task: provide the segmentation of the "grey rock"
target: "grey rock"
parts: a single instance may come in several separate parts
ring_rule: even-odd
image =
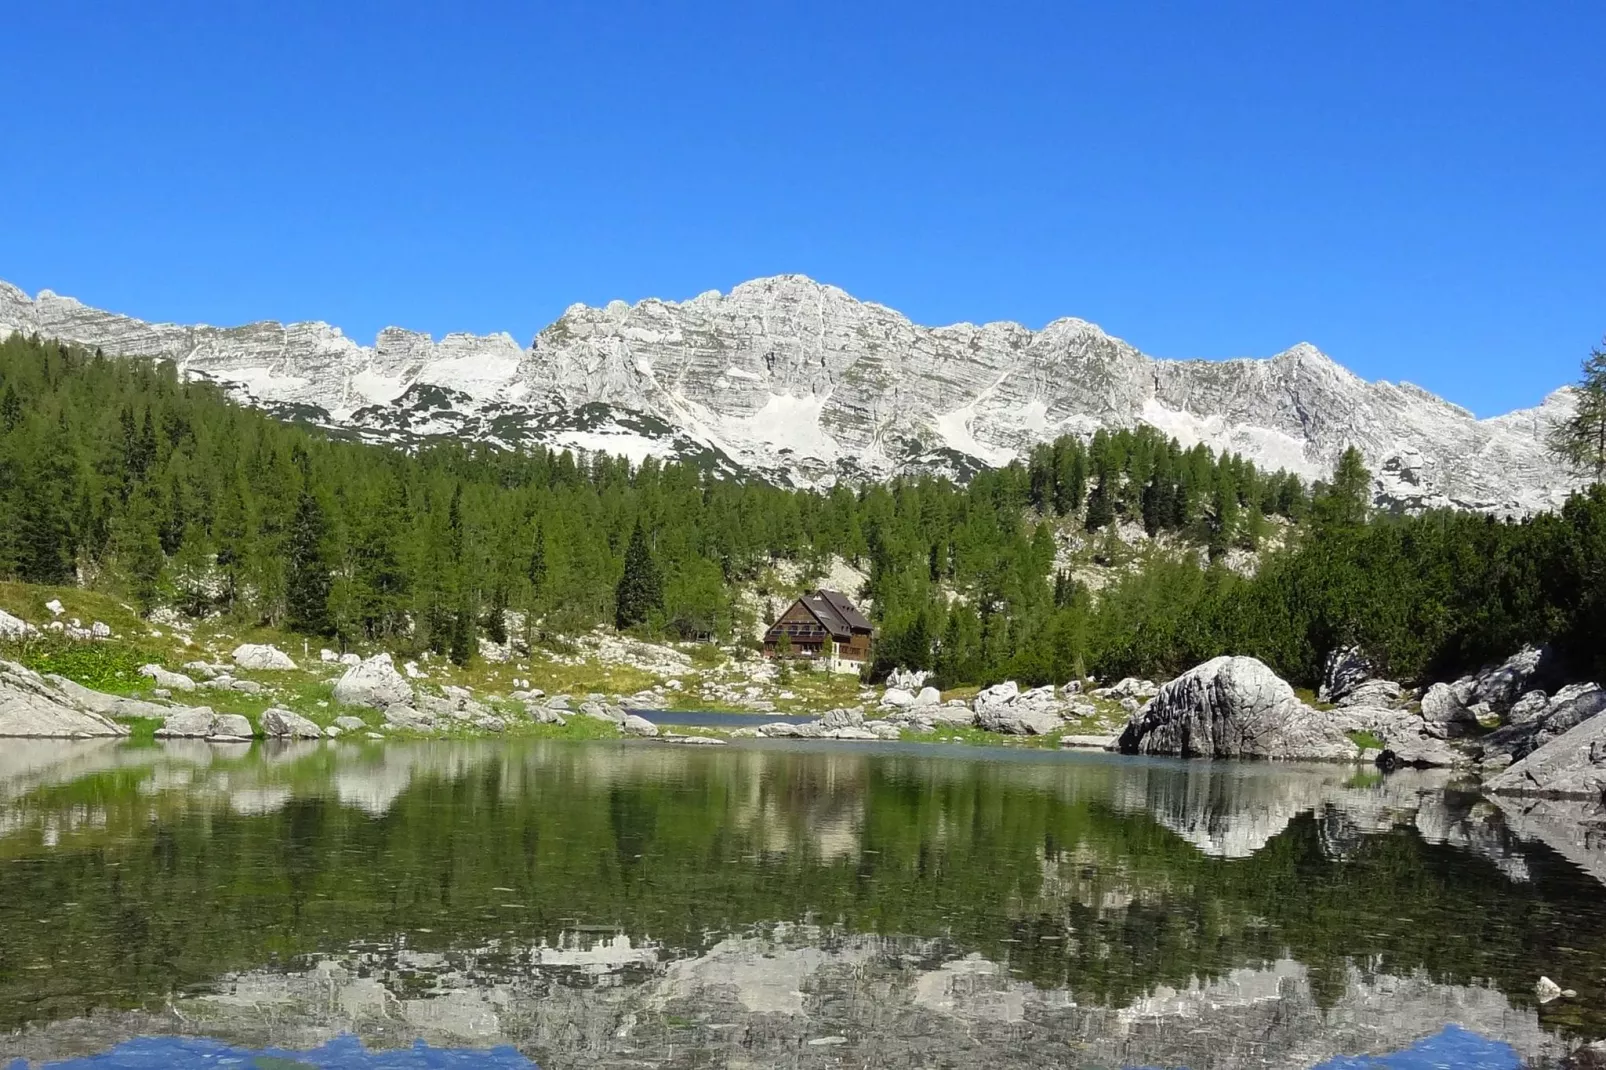
[[[1546,713],[1549,705],[1549,698],[1544,690],[1532,690],[1525,693],[1513,703],[1506,715],[1507,724],[1520,725],[1527,724],[1539,719]]]
[[[155,731],[156,738],[206,738],[214,734],[217,717],[214,711],[206,707],[180,707],[172,710],[166,718],[163,725]],[[251,734],[247,724],[247,735]]]
[[[1352,759],[1358,751],[1336,721],[1300,702],[1290,686],[1256,658],[1226,656],[1210,660],[1163,686],[1157,695],[1129,722],[1118,743],[1122,752],[1223,758]]]
[[[217,740],[248,740],[256,734],[245,715],[225,713],[216,715],[210,738]]]
[[[216,678],[219,674],[219,669],[204,661],[197,660],[186,663],[181,667],[184,672],[194,678],[202,680],[210,680]]]
[[[413,731],[430,731],[436,726],[433,718],[406,704],[395,704],[386,708],[384,714],[386,725],[392,728]]]
[[[1324,665],[1323,679],[1318,691],[1318,700],[1336,704],[1373,676],[1373,666],[1358,647],[1351,646],[1333,650],[1329,654]]]
[[[1587,798],[1599,800],[1606,789],[1606,717],[1592,717],[1543,744],[1496,776],[1486,781],[1486,789],[1499,794]]]
[[[634,714],[629,714],[623,720],[621,726],[625,733],[633,736],[644,737],[655,737],[659,735],[659,730],[658,726],[644,718]]]
[[[896,740],[901,738],[901,729],[899,725],[883,720],[875,720],[864,722],[863,728],[869,731],[877,738],[885,740]]]
[[[977,715],[972,709],[963,705],[944,704],[944,705],[921,711],[921,719],[930,721],[935,725],[950,727],[975,727],[977,723]]]
[[[1439,738],[1453,738],[1471,733],[1477,729],[1478,725],[1475,715],[1461,700],[1453,686],[1439,683],[1429,688],[1421,700],[1421,711],[1425,731]]]
[[[392,705],[410,703],[413,698],[412,688],[404,677],[396,670],[389,654],[381,653],[348,668],[335,683],[333,693],[334,699],[341,704],[382,709]]]
[[[258,694],[263,691],[263,687],[259,682],[248,680],[233,680],[230,684],[230,689],[238,692],[252,694]]]
[[[546,705],[550,709],[564,711],[569,710],[571,706],[571,699],[569,695],[556,695],[549,699]]]
[[[58,675],[51,674],[45,677],[53,688],[61,693],[74,705],[108,717],[158,719],[163,719],[173,710],[172,706],[97,692]]]
[[[1469,705],[1479,702],[1487,702],[1494,711],[1502,713],[1508,710],[1518,698],[1528,690],[1530,683],[1540,671],[1546,651],[1529,645],[1502,663],[1482,669],[1476,677]]]
[[[354,716],[346,715],[336,718],[333,724],[344,731],[353,731],[361,729],[365,727],[365,722],[360,718]]]
[[[174,691],[194,691],[197,685],[194,680],[182,673],[174,673],[154,664],[146,664],[139,669],[140,674],[153,680],[158,688]]]
[[[927,686],[922,688],[914,697],[912,708],[920,710],[940,706],[942,701],[940,692],[936,688]]]
[[[1352,687],[1336,700],[1336,705],[1341,707],[1356,706],[1388,708],[1400,704],[1404,697],[1404,690],[1400,684],[1386,680],[1367,680]]]
[[[1508,755],[1514,760],[1524,759],[1537,749],[1593,718],[1606,709],[1606,691],[1593,683],[1578,683],[1564,686],[1547,702],[1543,711],[1522,722],[1506,724],[1492,732],[1481,741],[1486,764],[1490,755]]]
[[[907,708],[914,704],[916,696],[908,690],[895,687],[889,687],[882,696],[880,702],[884,706],[902,708]]]
[[[1060,737],[1061,747],[1073,749],[1087,749],[1109,751],[1116,750],[1120,738],[1115,735],[1066,734]]]
[[[832,730],[849,727],[862,727],[865,723],[863,710],[858,708],[839,708],[827,712],[816,722],[822,730]]]
[[[1018,735],[1047,735],[1064,728],[1064,720],[1055,710],[1035,704],[1014,703],[1010,704],[988,704],[977,709],[975,716],[976,727],[993,732]]]
[[[296,666],[293,660],[287,654],[270,644],[241,644],[232,653],[233,662],[240,668],[250,670],[294,670]]]
[[[322,737],[323,733],[321,728],[309,719],[291,711],[278,708],[269,708],[260,715],[260,724],[263,735],[269,738],[285,738],[316,739]]]

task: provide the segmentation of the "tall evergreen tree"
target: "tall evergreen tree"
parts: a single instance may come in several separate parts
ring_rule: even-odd
[[[644,527],[638,518],[624,560],[624,571],[616,589],[615,608],[615,624],[621,629],[638,626],[647,622],[652,612],[663,608],[663,590],[661,577],[649,545]]]
[[[329,602],[332,584],[331,568],[325,543],[328,527],[323,507],[310,489],[304,488],[300,495],[291,525],[288,552],[286,594],[287,622],[293,630],[313,635],[327,635],[333,633]]]

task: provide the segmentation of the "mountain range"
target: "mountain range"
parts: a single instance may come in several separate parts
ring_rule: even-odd
[[[1181,440],[1241,454],[1260,466],[1322,479],[1347,445],[1358,446],[1375,475],[1378,502],[1407,510],[1447,505],[1513,516],[1557,505],[1577,483],[1546,452],[1548,427],[1573,411],[1572,391],[1564,386],[1535,407],[1485,419],[1409,383],[1366,382],[1304,342],[1267,359],[1156,360],[1083,319],[1059,319],[1036,331],[1008,322],[930,327],[802,275],[759,279],[685,300],[571,306],[525,348],[508,334],[431,336],[391,327],[363,346],[329,324],[261,322],[228,328],[150,323],[43,290],[36,298],[0,281],[0,332],[23,331],[129,356],[171,359],[187,376],[218,381],[251,405],[365,440],[409,444],[444,436],[696,461],[719,471],[814,487],[925,470],[963,478],[983,466],[1001,465],[1058,436],[1147,423]]]

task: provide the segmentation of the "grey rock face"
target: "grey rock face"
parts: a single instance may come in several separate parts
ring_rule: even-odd
[[[622,723],[622,728],[626,734],[642,737],[655,737],[659,735],[659,730],[656,725],[644,718],[634,714],[627,714]]]
[[[988,731],[1018,735],[1045,735],[1061,730],[1065,722],[1053,687],[1042,687],[1021,693],[1013,680],[981,691],[974,701],[974,714],[976,726]]]
[[[161,728],[156,730],[155,735],[159,738],[205,738],[213,734],[218,715],[208,707],[180,707],[174,709],[167,715]]]
[[[381,709],[396,704],[406,704],[413,700],[412,688],[404,677],[396,670],[388,653],[381,653],[348,668],[334,685],[333,694],[336,701],[348,705],[366,706]]]
[[[1337,706],[1344,707],[1358,706],[1386,708],[1396,706],[1403,700],[1404,691],[1401,685],[1395,682],[1386,680],[1368,680],[1353,686],[1335,701]]]
[[[1520,702],[1524,719],[1510,721],[1484,738],[1482,742],[1485,755],[1501,755],[1520,761],[1538,749],[1606,710],[1606,690],[1593,683],[1579,683],[1563,687],[1539,709],[1537,699],[1526,695]]]
[[[1310,478],[1326,476],[1346,446],[1357,445],[1376,474],[1377,498],[1411,508],[1446,504],[1513,514],[1556,505],[1575,484],[1545,452],[1544,433],[1574,405],[1570,390],[1559,390],[1537,408],[1483,420],[1412,385],[1362,381],[1305,343],[1267,360],[1157,361],[1081,319],[1061,319],[1036,332],[1013,323],[924,327],[883,306],[856,300],[842,290],[796,275],[761,279],[680,302],[572,306],[525,349],[508,336],[449,335],[441,340],[391,327],[363,347],[326,324],[261,323],[235,328],[154,324],[91,308],[45,290],[36,299],[0,282],[0,331],[17,330],[100,347],[108,353],[173,359],[187,375],[214,378],[269,409],[295,407],[326,424],[402,441],[445,435],[630,453],[693,454],[805,484],[915,470],[965,472],[1009,461],[1033,444],[1064,434],[1149,424],[1183,439],[1242,454],[1266,469],[1287,468]]]
[[[254,733],[249,721],[246,717],[240,714],[218,714],[213,725],[212,739],[248,740],[253,737]]]
[[[1335,720],[1300,702],[1290,686],[1256,658],[1226,656],[1212,659],[1164,685],[1154,699],[1132,718],[1119,740],[1122,752],[1222,758],[1346,759],[1355,757],[1357,750]]]
[[[0,737],[77,738],[114,737],[127,735],[129,730],[77,699],[52,679],[47,679],[16,663],[0,660]]]
[[[1606,789],[1606,718],[1592,717],[1544,744],[1487,782],[1488,790],[1500,794],[1589,798],[1599,800]]]
[[[1357,647],[1347,647],[1332,651],[1326,659],[1322,684],[1318,691],[1318,697],[1321,701],[1339,703],[1372,677],[1373,667]]]

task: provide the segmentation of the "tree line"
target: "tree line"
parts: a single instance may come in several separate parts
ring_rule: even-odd
[[[929,476],[817,492],[713,475],[694,465],[448,441],[409,452],[337,438],[233,404],[216,385],[181,379],[171,364],[125,359],[16,334],[0,344],[0,516],[0,575],[43,584],[80,583],[124,595],[146,613],[163,605],[193,616],[223,613],[349,644],[362,642],[471,660],[481,640],[503,643],[520,620],[531,643],[606,623],[668,637],[730,640],[748,630],[741,596],[782,560],[816,573],[836,554],[864,569],[878,635],[875,674],[900,665],[932,668],[944,685],[1172,673],[1220,652],[1257,653],[1294,680],[1311,683],[1333,644],[1360,643],[1401,676],[1443,672],[1536,640],[1583,650],[1589,627],[1602,635],[1600,492],[1577,497],[1561,513],[1514,524],[1450,513],[1411,518],[1369,515],[1371,478],[1352,450],[1329,481],[1316,485],[1141,428],[1058,439],[1019,463],[980,472],[964,485]],[[1131,536],[1140,526],[1164,551],[1096,593],[1064,566],[1072,538]],[[1253,577],[1234,570],[1248,550],[1262,557]]]

